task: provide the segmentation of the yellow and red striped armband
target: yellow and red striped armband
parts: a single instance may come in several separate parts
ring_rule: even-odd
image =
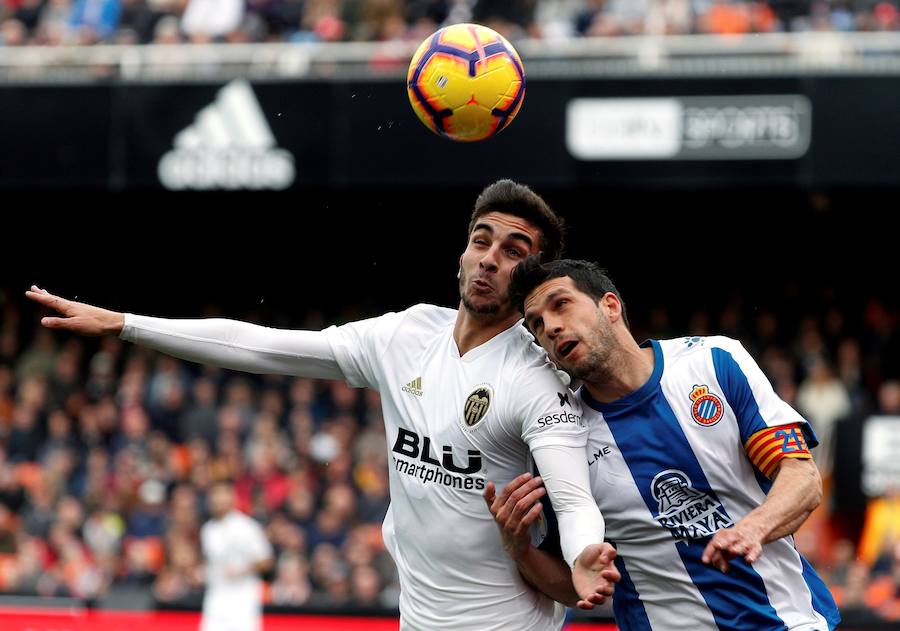
[[[747,441],[744,446],[749,459],[763,474],[770,478],[780,461],[784,458],[794,458],[807,459],[812,458],[799,423],[785,426],[768,427],[753,434]]]

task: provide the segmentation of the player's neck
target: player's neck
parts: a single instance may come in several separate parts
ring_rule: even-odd
[[[584,385],[593,398],[602,403],[611,403],[631,394],[643,386],[650,378],[653,373],[655,362],[654,352],[652,348],[642,348],[633,342],[627,345],[618,352],[610,356],[614,364],[606,367],[602,374],[584,380]]]
[[[460,304],[453,334],[460,357],[464,356],[468,352],[485,343],[512,326],[520,319],[518,312],[514,312],[505,317],[499,314],[491,315],[481,315],[472,313]]]

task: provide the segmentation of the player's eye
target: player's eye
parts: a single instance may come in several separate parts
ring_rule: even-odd
[[[511,257],[518,258],[522,256],[522,255],[521,251],[515,248],[509,248],[508,250],[507,248],[507,252]]]

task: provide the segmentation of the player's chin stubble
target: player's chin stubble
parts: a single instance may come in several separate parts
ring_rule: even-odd
[[[500,310],[500,303],[496,300],[480,304],[476,304],[471,301],[466,290],[467,286],[467,279],[464,273],[460,273],[459,291],[464,308],[470,313],[474,315],[496,315]]]
[[[471,302],[464,292],[461,299],[464,306],[467,311],[475,315],[494,315],[498,313],[500,309],[499,303],[495,301],[478,305]]]
[[[609,331],[603,328],[598,321],[599,329],[595,330],[590,340],[584,340],[589,347],[586,357],[578,364],[566,369],[569,374],[580,380],[595,383],[602,383],[608,380],[614,369],[611,350],[611,341]]]
[[[576,365],[568,367],[562,366],[570,375],[580,380],[585,381],[598,382],[603,381],[605,376],[608,372],[604,364],[603,358],[596,351],[592,350],[585,359]]]

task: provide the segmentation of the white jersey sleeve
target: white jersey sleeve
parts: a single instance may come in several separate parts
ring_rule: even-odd
[[[605,534],[605,524],[601,513],[590,491],[590,480],[584,448],[546,446],[533,450],[533,456],[551,501],[558,523],[561,550],[566,561],[572,567],[579,554],[589,545],[602,542]]]
[[[769,427],[797,424],[801,426],[809,446],[813,447],[819,443],[808,422],[795,410],[777,395],[768,379],[754,360],[739,341],[722,336],[708,338],[712,345],[712,356],[716,377],[730,406],[734,412],[740,430],[741,442],[745,443],[756,433]]]
[[[331,346],[332,352],[348,384],[353,387],[367,387],[379,389],[379,384],[383,381],[382,364],[387,354],[387,350],[406,312],[391,312],[381,316],[354,322],[339,326],[330,327],[323,332]]]
[[[279,374],[326,379],[344,379],[343,374],[324,332],[274,329],[228,319],[171,319],[125,314],[125,323],[120,337],[125,340],[148,347],[178,358],[246,372]]]
[[[521,436],[532,451],[541,446],[549,445],[579,448],[583,449],[587,442],[587,430],[582,419],[582,409],[580,399],[569,391],[549,361],[545,361],[543,366],[535,362],[521,370],[515,378],[516,398],[511,403],[511,417],[521,420]]]
[[[590,491],[588,467],[585,452],[588,432],[582,419],[582,411],[580,399],[570,392],[552,365],[542,357],[523,369],[515,379],[517,396],[513,402],[512,418],[521,419],[521,436],[530,448],[558,519],[561,546],[564,557],[571,567],[580,553],[588,545],[602,542],[604,537],[604,520]]]
[[[245,522],[247,554],[252,564],[271,558],[273,555],[273,549],[261,525],[252,518],[248,517]]]

